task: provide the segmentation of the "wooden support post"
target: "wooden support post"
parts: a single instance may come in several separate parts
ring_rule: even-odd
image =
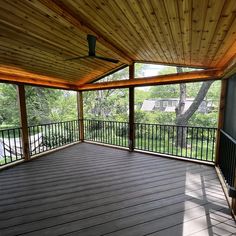
[[[80,141],[83,142],[84,140],[84,122],[83,118],[84,120],[83,113],[83,95],[81,91],[80,91],[78,92],[77,93],[77,106],[78,114],[79,126],[79,130],[80,134],[79,132]]]
[[[134,150],[135,144],[135,138],[134,121],[134,87],[130,87],[132,88],[129,88],[129,150],[132,151]],[[134,64],[131,64],[129,67],[129,79],[132,80],[134,79]]]
[[[225,106],[227,91],[227,79],[222,79],[221,84],[221,89],[220,102],[219,107],[218,122],[218,126],[216,140],[215,160],[215,164],[216,166],[218,165],[220,156],[219,157],[220,141],[220,129],[222,129],[224,124],[224,116]]]
[[[25,95],[25,90],[24,85],[19,85],[17,86],[18,94],[18,101],[20,113],[21,131],[22,144],[23,152],[23,156],[25,160],[29,160],[30,158],[29,139],[28,126],[27,117],[27,113]]]

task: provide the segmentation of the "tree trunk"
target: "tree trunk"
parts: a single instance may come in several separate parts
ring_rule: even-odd
[[[210,87],[214,81],[205,81],[207,82],[203,82],[201,87],[198,93],[190,107],[189,107],[187,111],[180,115],[180,119],[181,119],[187,123],[188,123],[188,121],[197,110],[200,105],[204,99]]]
[[[185,148],[186,146],[186,128],[182,127],[188,125],[188,121],[197,110],[200,105],[204,99],[211,85],[214,81],[205,81],[207,82],[203,82],[201,88],[200,88],[198,93],[190,107],[185,111],[184,110],[186,99],[186,84],[180,84],[180,100],[178,105],[176,108],[176,124],[178,127],[177,126],[176,145],[178,147]],[[183,72],[182,68],[177,67],[177,72],[179,73]]]
[[[179,102],[177,106],[175,111],[176,113],[176,123],[177,127],[176,134],[176,146],[179,147],[183,148],[186,147],[186,128],[182,126],[186,126],[187,124],[187,122],[185,120],[181,119],[181,115],[184,114],[185,105],[186,101],[186,85],[187,84],[183,83],[179,85],[180,87],[180,97]],[[177,66],[177,71],[178,73],[182,73],[183,72],[182,68],[178,67]]]

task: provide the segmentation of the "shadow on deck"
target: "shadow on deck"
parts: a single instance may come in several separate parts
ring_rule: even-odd
[[[0,235],[97,235],[132,235],[136,236],[141,235],[181,236],[186,235],[202,236],[209,235],[233,235],[236,231],[235,223],[231,216],[226,200],[214,168],[209,166],[137,153],[91,144],[83,143],[49,154],[43,157],[0,172]]]

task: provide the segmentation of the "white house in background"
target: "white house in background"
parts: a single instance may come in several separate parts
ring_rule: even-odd
[[[144,101],[141,108],[142,111],[153,111],[155,109],[156,101],[152,100],[144,100]]]
[[[144,111],[156,111],[171,112],[175,112],[176,106],[178,105],[179,101],[179,99],[177,98],[164,98],[162,99],[144,100],[143,105],[142,103],[141,110]],[[208,113],[212,111],[217,107],[216,105],[216,101],[210,100],[203,100],[198,109],[198,112],[203,113]],[[185,106],[184,111],[185,111],[190,107],[193,102],[194,98],[187,98],[185,104]]]

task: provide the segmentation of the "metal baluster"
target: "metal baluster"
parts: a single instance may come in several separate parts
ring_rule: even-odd
[[[174,153],[174,146],[175,132],[175,128],[176,127],[172,126],[172,156]]]
[[[16,142],[16,134],[15,133],[16,129],[13,129],[13,135],[14,143],[15,157],[17,161],[18,159],[17,147]]]
[[[204,139],[204,130],[205,129],[201,128],[201,132],[202,130],[201,135],[202,133],[201,142],[201,161],[203,159],[202,156],[203,152],[203,148],[204,142],[203,143]]]
[[[215,128],[213,131],[212,129],[213,136],[212,149],[212,154],[211,161],[215,160],[214,159],[214,156],[215,144],[216,130]]]
[[[194,136],[193,131],[193,127],[191,127],[191,152],[190,156],[192,159],[192,155],[193,141]]]
[[[162,140],[161,133],[161,125],[159,125],[159,152],[162,153],[161,146],[162,143],[161,138]]]
[[[186,127],[186,150],[185,157],[188,157],[188,137],[189,129],[190,128]]]
[[[196,128],[197,132],[196,133],[196,141],[195,154],[195,158],[198,159],[198,155],[197,157],[198,151],[198,128]]]

